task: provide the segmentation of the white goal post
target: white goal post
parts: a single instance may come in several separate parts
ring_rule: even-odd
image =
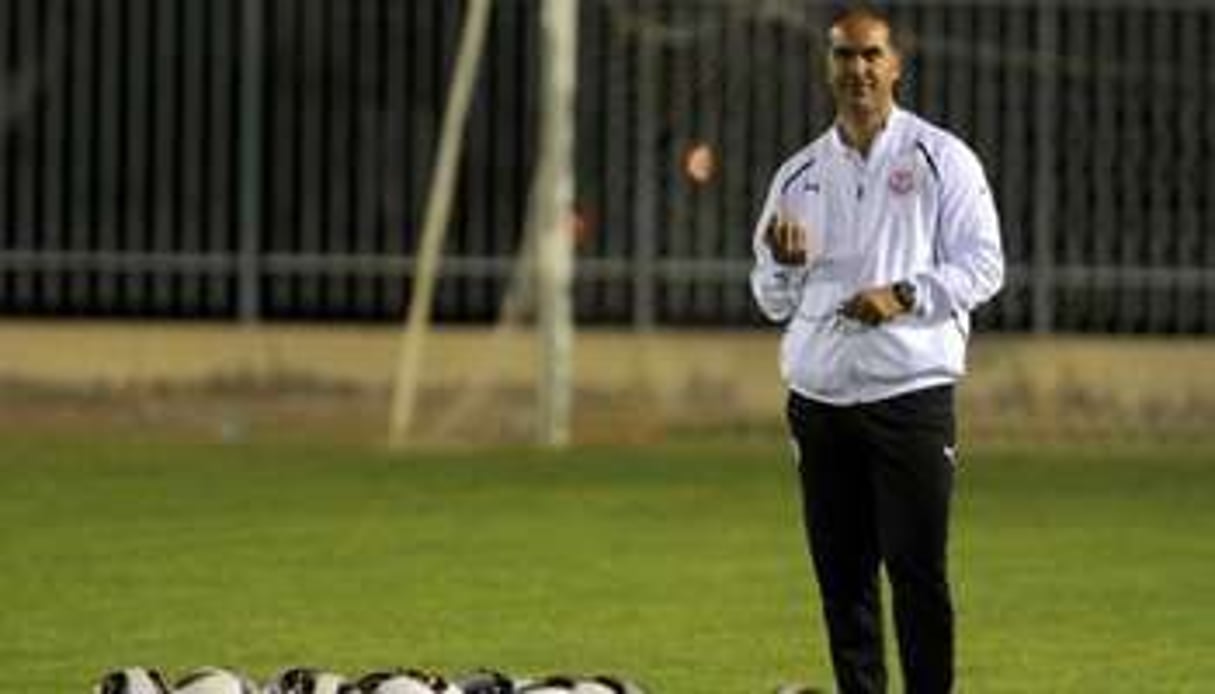
[[[464,140],[463,133],[476,83],[477,69],[490,19],[491,0],[469,0],[452,83],[451,93],[443,119],[434,174],[415,263],[406,330],[403,336],[392,397],[388,438],[389,447],[398,448],[405,445],[413,418],[418,386],[418,368],[421,361],[424,339],[429,327],[433,295],[442,243],[449,222],[459,160]]]
[[[571,296],[573,273],[572,220],[574,193],[574,149],[577,73],[577,23],[578,3],[570,0],[545,0],[542,17],[544,83],[541,101],[540,146],[538,165],[532,188],[528,225],[536,240],[536,254],[539,343],[538,443],[554,447],[564,446],[569,442],[572,392],[573,313]]]
[[[542,76],[537,161],[528,203],[520,268],[528,276],[511,280],[503,313],[517,313],[517,302],[535,302],[538,343],[536,442],[546,446],[564,447],[570,439],[572,396],[573,313],[572,303],[573,255],[574,148],[577,74],[577,24],[579,4],[576,0],[545,0],[541,10],[541,56]],[[489,22],[491,0],[470,0],[439,144],[438,155],[415,265],[407,324],[402,340],[392,398],[388,437],[389,447],[400,448],[407,443],[415,412],[424,339],[428,331],[442,243],[449,222],[464,129],[476,81],[477,68]]]

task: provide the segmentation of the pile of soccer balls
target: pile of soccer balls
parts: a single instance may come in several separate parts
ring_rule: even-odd
[[[316,668],[296,667],[284,671],[263,686],[241,673],[228,669],[209,667],[189,672],[170,685],[165,677],[155,669],[132,667],[106,673],[94,689],[96,694],[644,694],[643,690],[631,682],[610,676],[553,676],[531,679],[516,679],[497,671],[480,670],[449,679],[434,673],[413,669],[375,671],[351,680],[338,673]]]

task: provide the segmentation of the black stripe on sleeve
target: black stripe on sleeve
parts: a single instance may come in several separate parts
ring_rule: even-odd
[[[938,184],[941,183],[941,177],[939,169],[934,159],[923,141],[917,139],[915,143],[916,147],[925,159],[931,170],[934,178]]]
[[[816,162],[816,158],[811,158],[800,166],[791,174],[785,179],[780,188],[781,195],[784,195],[796,180],[812,167]]]

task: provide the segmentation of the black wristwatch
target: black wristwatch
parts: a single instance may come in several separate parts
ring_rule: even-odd
[[[893,284],[892,291],[894,296],[904,311],[910,312],[916,305],[916,286],[911,282],[907,280],[901,280]]]

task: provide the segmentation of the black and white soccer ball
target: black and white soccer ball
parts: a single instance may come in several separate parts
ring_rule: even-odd
[[[575,694],[645,694],[639,685],[629,680],[609,675],[598,675],[585,678],[576,683],[574,690]]]
[[[551,675],[535,680],[525,681],[515,690],[520,693],[533,694],[567,694],[572,691],[576,680],[572,677],[557,675]]]
[[[509,675],[498,671],[483,669],[455,677],[454,683],[463,694],[514,694],[516,690],[516,683]]]
[[[803,684],[786,684],[777,688],[774,694],[826,694],[826,690]]]
[[[317,668],[305,667],[293,667],[280,673],[264,687],[263,694],[341,694],[346,687],[349,692],[349,684],[345,677],[340,674]]]
[[[641,687],[630,681],[609,675],[577,676],[555,675],[524,684],[515,690],[521,694],[645,694]]]
[[[372,672],[361,677],[354,686],[340,691],[344,694],[462,694],[460,687],[449,682],[437,674],[415,669]]]
[[[130,667],[106,673],[97,684],[94,689],[95,694],[169,694],[170,690],[166,681],[161,673],[155,669],[140,667]]]
[[[204,667],[188,673],[177,680],[172,690],[173,694],[259,694],[260,690],[248,677],[236,671],[217,667]]]

